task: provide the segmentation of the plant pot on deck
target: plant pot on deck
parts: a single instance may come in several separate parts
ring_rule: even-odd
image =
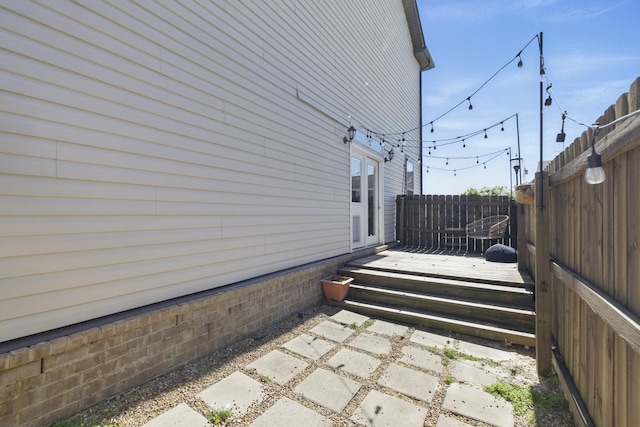
[[[349,277],[336,275],[334,275],[321,279],[325,296],[326,299],[336,301],[343,301],[346,297],[349,291],[350,284],[354,279]]]

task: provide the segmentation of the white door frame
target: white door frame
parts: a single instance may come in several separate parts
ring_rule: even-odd
[[[366,147],[354,147],[353,142],[350,159],[350,228],[351,250],[379,244],[383,241],[384,210],[383,195],[383,159],[381,154]],[[369,204],[369,182],[368,175],[369,165],[375,169],[375,177],[373,182],[375,189],[372,200]],[[359,191],[353,188],[354,181],[353,169],[355,159],[359,160],[360,169],[359,174],[359,180],[360,186]],[[373,219],[372,233],[369,233],[369,219]],[[369,218],[371,206],[373,210],[373,216]],[[354,197],[360,201],[354,202]]]

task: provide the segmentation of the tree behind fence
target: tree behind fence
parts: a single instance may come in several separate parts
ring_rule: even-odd
[[[396,236],[402,245],[413,248],[436,249],[460,249],[458,240],[452,243],[451,236],[456,235],[461,236],[463,245],[461,249],[466,249],[473,252],[481,252],[493,244],[498,243],[516,247],[516,205],[509,196],[451,195],[399,195],[396,200]],[[466,239],[464,229],[468,223],[493,215],[507,215],[511,218],[506,237],[498,240],[486,241]]]

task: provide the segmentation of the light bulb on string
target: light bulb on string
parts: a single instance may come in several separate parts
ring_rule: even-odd
[[[431,127],[430,132],[433,133],[434,131],[433,122],[434,121],[430,122]]]
[[[517,56],[519,59],[518,63],[517,64],[518,68],[522,68],[523,66],[523,60],[522,62],[521,53],[523,52],[519,52],[517,55]]]
[[[476,163],[479,164],[479,159],[480,158],[476,157],[476,161],[477,159]]]
[[[469,103],[468,110],[472,110],[473,108],[473,106],[470,100],[470,97],[468,97],[467,100]]]
[[[484,129],[484,138],[486,139],[488,138],[487,131],[488,130]]]
[[[457,176],[457,172],[458,171],[454,170],[454,176]]]
[[[466,148],[466,144],[465,139],[462,140],[463,144],[463,148]]]
[[[448,157],[446,160],[446,165],[448,165],[449,164]]]
[[[484,163],[484,169],[486,169],[486,163]]]
[[[504,131],[504,126],[502,121],[501,124],[501,131]]]

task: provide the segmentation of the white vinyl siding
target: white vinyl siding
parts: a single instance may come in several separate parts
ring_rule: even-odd
[[[0,0],[0,342],[227,284],[348,252],[350,248],[349,185],[349,146],[341,142],[351,119],[375,130],[403,131],[419,125],[419,66],[415,60],[401,0],[374,0],[311,2],[289,1],[137,2]],[[398,152],[394,161],[385,164],[385,241],[394,237],[395,195],[402,191],[403,160]],[[312,105],[304,100],[302,92],[318,101]],[[411,151],[417,160],[416,142]]]

